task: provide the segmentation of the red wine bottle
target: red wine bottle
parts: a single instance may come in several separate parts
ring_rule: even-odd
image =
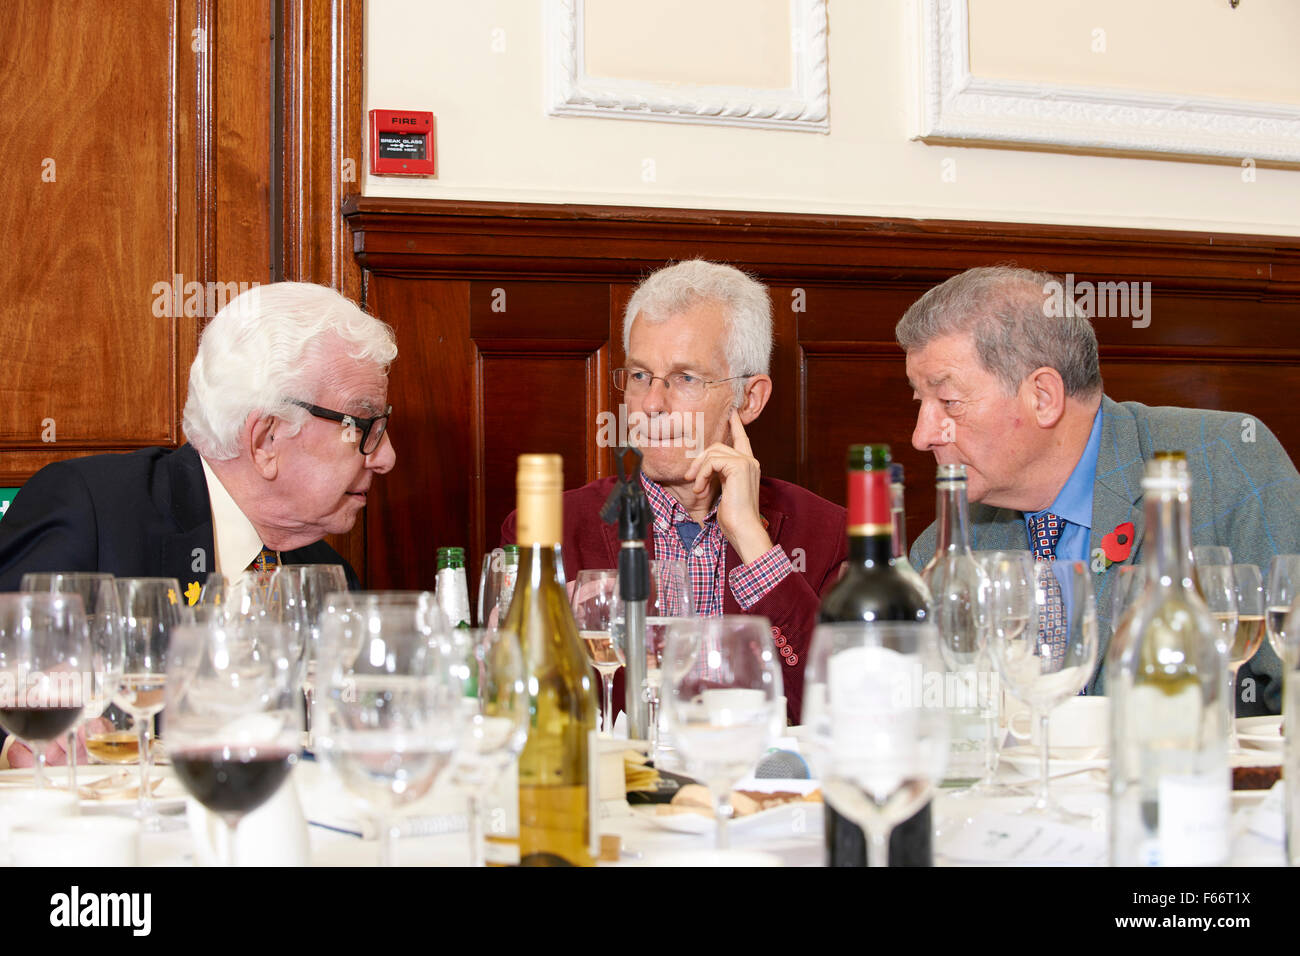
[[[891,490],[889,445],[853,445],[848,451],[848,559],[841,579],[824,598],[818,615],[821,622],[866,621],[926,621],[930,596],[917,575],[894,555],[892,500],[896,496],[901,511],[901,488]],[[929,804],[895,828],[890,838],[890,866],[929,866],[933,865],[931,808]],[[867,845],[862,829],[827,805],[824,814],[828,866],[867,866]]]

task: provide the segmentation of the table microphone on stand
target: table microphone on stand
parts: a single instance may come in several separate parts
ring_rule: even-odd
[[[625,702],[624,708],[628,718],[628,737],[634,740],[649,740],[649,707],[641,692],[646,676],[645,614],[649,588],[649,566],[645,543],[648,532],[650,507],[640,480],[642,453],[636,448],[624,446],[616,450],[618,481],[599,514],[604,522],[617,525],[621,544],[618,561],[618,582],[620,599],[624,609]]]

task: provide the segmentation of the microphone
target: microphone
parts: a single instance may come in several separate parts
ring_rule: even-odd
[[[618,560],[619,594],[624,611],[625,702],[629,739],[649,739],[649,708],[640,691],[646,676],[645,633],[645,607],[649,592],[649,565],[644,542],[648,533],[650,507],[639,478],[642,453],[634,447],[624,446],[617,449],[615,459],[619,479],[599,515],[606,523],[617,524],[621,546]]]
[[[771,750],[759,760],[754,773],[755,777],[762,779],[811,779],[812,775],[809,765],[799,753],[787,750]]]

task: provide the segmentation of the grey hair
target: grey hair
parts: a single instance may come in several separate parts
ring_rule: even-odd
[[[632,324],[638,313],[648,322],[664,321],[702,302],[716,302],[723,306],[726,317],[724,352],[728,366],[728,377],[768,374],[773,342],[771,302],[767,287],[735,267],[694,258],[660,269],[641,282],[627,304],[623,324],[624,354],[629,350]],[[743,394],[744,382],[733,382],[737,402]]]
[[[326,383],[323,371],[330,345],[341,345],[345,355],[359,362],[373,362],[386,373],[398,350],[392,329],[331,288],[308,283],[284,282],[251,287],[224,306],[204,329],[190,373],[182,424],[188,441],[209,460],[228,460],[239,455],[239,434],[250,413],[273,415],[285,422],[285,436],[296,435],[310,414],[288,400],[312,401]]]
[[[906,310],[895,329],[897,343],[907,352],[923,348],[937,338],[957,334],[969,334],[983,367],[998,378],[1010,394],[1015,392],[1029,374],[1039,367],[1052,367],[1061,375],[1067,396],[1092,396],[1101,390],[1097,337],[1090,319],[1078,305],[1061,317],[1046,307],[1052,288],[1061,289],[1058,278],[1048,273],[1007,266],[971,268],[930,289]]]

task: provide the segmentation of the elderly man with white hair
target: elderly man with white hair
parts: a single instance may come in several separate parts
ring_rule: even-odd
[[[276,563],[343,563],[352,588],[359,586],[354,572],[322,537],[351,530],[376,475],[390,471],[396,459],[388,434],[387,369],[398,353],[391,329],[331,288],[286,282],[254,287],[229,302],[205,328],[191,372],[183,425],[189,443],[176,449],[150,448],[126,454],[98,455],[58,462],[41,469],[21,489],[0,524],[0,591],[15,590],[26,572],[104,571],[120,576],[176,577],[188,602],[193,604],[208,573],[219,571],[229,576]]]
[[[834,584],[847,551],[845,510],[796,485],[762,475],[745,430],[762,412],[773,392],[769,370],[773,334],[769,292],[762,284],[732,266],[691,259],[659,270],[643,281],[629,301],[622,324],[626,366],[613,371],[613,384],[626,404],[629,439],[643,450],[642,482],[653,513],[648,548],[653,558],[682,560],[686,564],[696,612],[705,616],[744,613],[768,617],[781,661],[789,716],[799,719],[803,668],[822,594]],[[615,568],[620,545],[614,528],[597,517],[616,480],[609,476],[565,493],[563,554],[566,576],[572,581],[583,568]],[[515,541],[515,514],[503,525],[502,540]],[[616,685],[616,700],[622,700],[621,683]]]

